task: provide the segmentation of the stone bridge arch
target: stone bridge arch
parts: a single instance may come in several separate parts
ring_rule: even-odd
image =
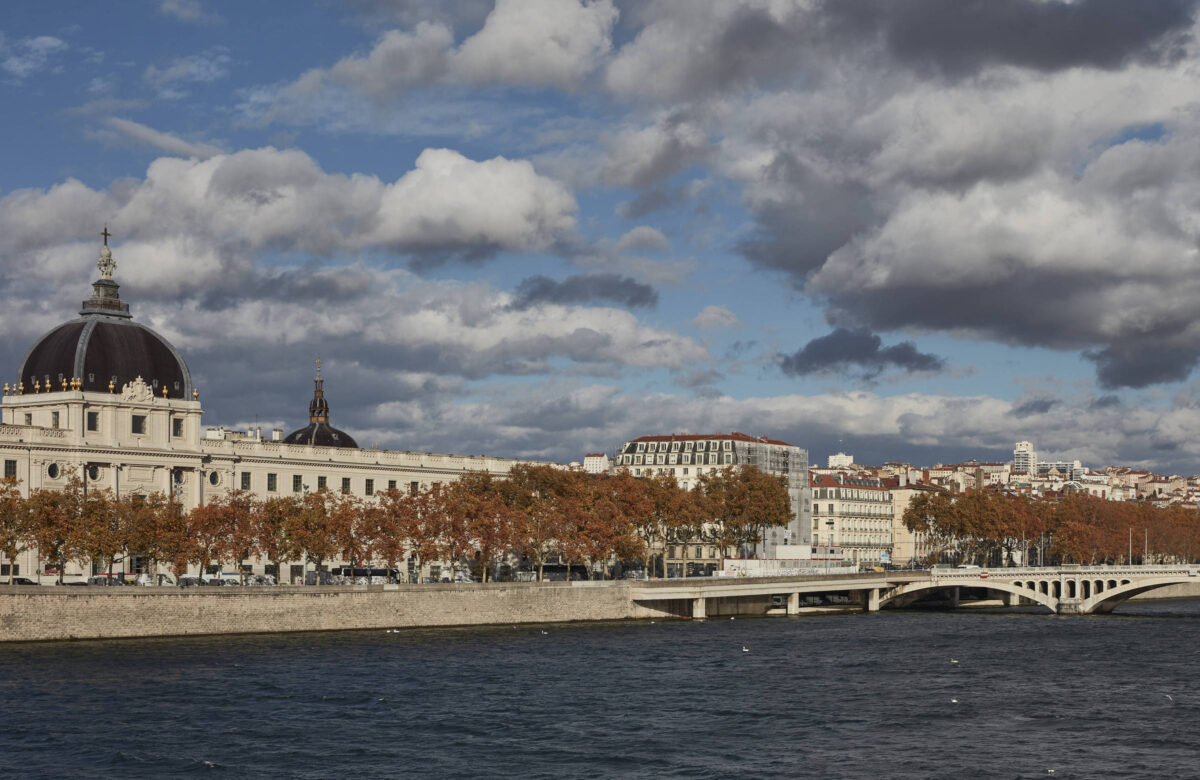
[[[1120,604],[1140,594],[1173,585],[1193,583],[1197,582],[1197,578],[1186,574],[1177,574],[1147,580],[1141,579],[1132,581],[1122,578],[1116,586],[1092,594],[1090,598],[1084,599],[1080,606],[1080,612],[1084,614],[1107,614]]]
[[[958,588],[978,588],[1004,592],[1016,595],[1045,607],[1053,612],[1057,612],[1059,599],[1031,587],[1024,587],[1000,580],[964,579],[962,580],[946,580],[906,583],[889,590],[881,592],[879,602],[880,608],[896,601],[908,601],[904,597],[940,590],[948,590]]]

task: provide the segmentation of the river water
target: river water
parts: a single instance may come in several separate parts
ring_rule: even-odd
[[[1129,603],[1108,616],[1058,617],[1031,611],[892,612],[691,622],[643,622],[0,645],[0,775],[7,777],[161,777],[170,776],[348,778],[800,777],[805,778],[1200,778],[1200,600]]]

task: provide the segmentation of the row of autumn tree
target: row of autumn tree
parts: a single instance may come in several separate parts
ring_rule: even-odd
[[[683,490],[669,474],[639,480],[626,472],[600,477],[546,465],[521,464],[500,480],[484,472],[468,472],[456,481],[412,493],[390,490],[367,499],[328,491],[260,500],[244,490],[215,496],[188,512],[164,494],[114,497],[108,490],[89,489],[77,475],[70,475],[63,489],[35,489],[24,499],[15,480],[0,482],[0,549],[10,562],[26,549],[36,549],[40,560],[56,565],[61,576],[67,561],[90,562],[110,572],[122,561],[139,555],[153,572],[161,562],[179,576],[192,564],[205,572],[212,564],[239,567],[244,561],[258,558],[279,567],[285,561],[308,561],[320,569],[325,562],[339,559],[356,567],[381,565],[394,570],[402,561],[468,563],[486,579],[495,564],[515,557],[532,563],[541,581],[545,563],[585,564],[607,576],[614,561],[641,561],[649,573],[653,556],[667,544],[700,542],[728,550],[756,545],[766,527],[789,523],[792,514],[785,482],[754,467],[731,468],[702,475],[696,490]]]
[[[1030,563],[1124,564],[1194,562],[1200,560],[1200,514],[1195,509],[1180,507],[1159,508],[1145,502],[1115,502],[1076,492],[1052,501],[984,489],[960,493],[925,491],[914,496],[902,518],[907,529],[924,534],[934,562],[949,557],[965,563],[1012,562],[1019,550]]]

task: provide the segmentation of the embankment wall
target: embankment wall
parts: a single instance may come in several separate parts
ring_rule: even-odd
[[[0,641],[21,641],[361,629],[615,620],[659,614],[637,606],[631,599],[627,582],[525,583],[395,586],[344,586],[248,588],[105,588],[0,586]]]

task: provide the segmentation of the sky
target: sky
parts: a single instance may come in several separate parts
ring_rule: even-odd
[[[1042,458],[1200,473],[1200,51],[1197,0],[644,0],[357,0],[285,1],[137,0],[116,4],[14,0],[0,15],[0,361],[15,380],[23,354],[43,332],[74,316],[95,278],[101,228],[108,226],[122,294],[137,320],[162,332],[185,356],[211,426],[303,427],[319,354],[334,423],[365,447],[573,461],[645,434],[732,432],[771,436],[807,449],[814,464],[841,450],[863,463],[1010,460],[1015,441],[1031,440]]]

